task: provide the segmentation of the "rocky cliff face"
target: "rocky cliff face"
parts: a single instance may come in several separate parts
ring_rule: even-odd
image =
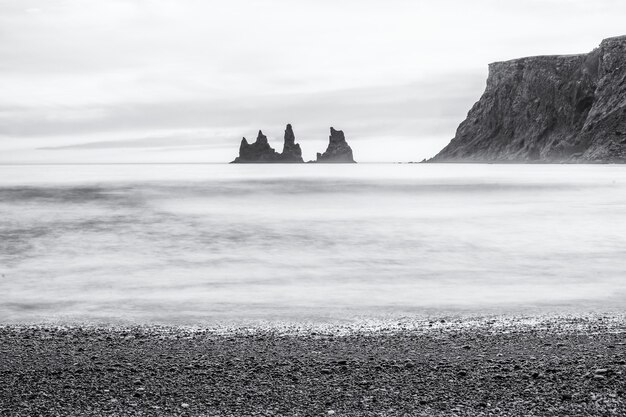
[[[352,150],[346,141],[343,131],[336,130],[332,127],[330,129],[329,144],[326,150],[323,154],[317,152],[317,158],[316,162],[321,163],[354,163]]]
[[[301,149],[299,144],[295,143],[295,136],[293,132],[292,126],[288,124],[285,131],[283,153],[277,153],[269,144],[266,136],[260,130],[255,142],[251,144],[248,143],[245,137],[242,139],[239,151],[239,155],[232,163],[294,163],[303,162]]]
[[[604,40],[597,49],[588,54],[568,56],[550,56],[532,57],[490,64],[486,91],[458,128],[455,138],[430,162],[626,162],[626,36]]]

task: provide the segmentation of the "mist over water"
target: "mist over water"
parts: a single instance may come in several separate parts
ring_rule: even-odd
[[[626,166],[470,165],[408,165],[386,164],[330,165],[108,165],[0,166],[0,323],[57,322],[211,324],[265,321],[342,321],[356,317],[375,318],[455,313],[486,314],[530,311],[577,312],[623,309],[626,299]]]

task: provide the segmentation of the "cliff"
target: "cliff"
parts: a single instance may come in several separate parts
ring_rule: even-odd
[[[490,64],[486,89],[479,101],[474,105],[458,128],[454,139],[429,162],[626,162],[626,36],[605,39],[598,48],[588,54],[565,56],[538,56]]]
[[[293,132],[292,126],[288,124],[285,131],[283,149],[283,153],[277,153],[269,144],[266,136],[260,130],[255,143],[249,144],[245,137],[242,139],[239,150],[239,155],[232,163],[303,163],[301,148],[299,144],[295,143],[295,136]]]
[[[352,151],[345,138],[344,131],[336,130],[332,127],[330,128],[329,145],[324,153],[317,153],[317,163],[355,163]]]

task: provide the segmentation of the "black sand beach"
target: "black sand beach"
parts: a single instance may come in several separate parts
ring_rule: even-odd
[[[0,328],[0,416],[245,416],[252,415],[419,416],[626,416],[626,321],[620,317],[593,317],[490,320],[442,319],[388,325],[312,328],[274,328],[228,331],[149,327],[127,328],[80,328],[7,326]]]

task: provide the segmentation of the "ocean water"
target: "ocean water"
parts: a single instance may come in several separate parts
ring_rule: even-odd
[[[626,306],[626,165],[435,165],[413,164],[304,165],[206,165],[56,165],[0,166],[0,323],[107,323],[230,324],[273,321],[309,322],[452,314],[514,314],[536,311],[562,312],[623,311]]]

